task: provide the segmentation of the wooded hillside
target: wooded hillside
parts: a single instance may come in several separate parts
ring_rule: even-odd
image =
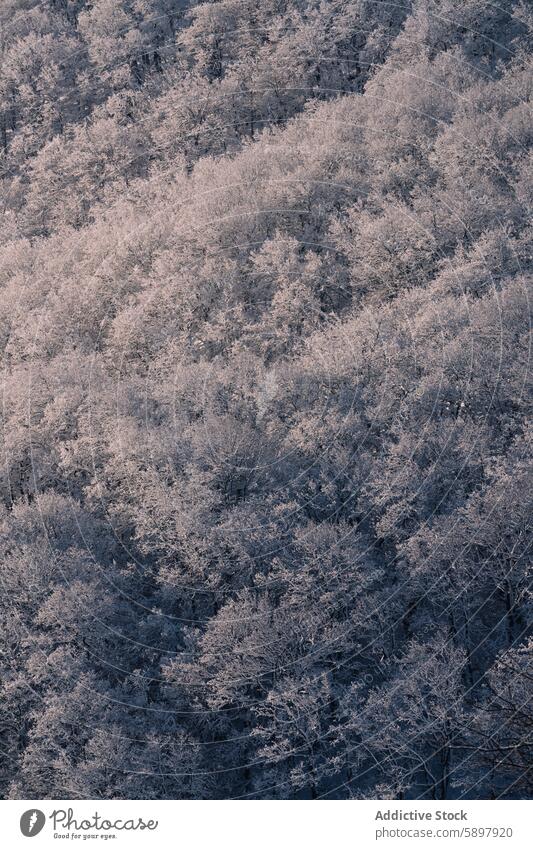
[[[531,13],[528,2],[465,0],[223,0],[194,3],[181,0],[2,0],[0,7],[0,168],[3,220],[0,236],[0,352],[2,375],[2,463],[0,467],[0,794],[10,798],[521,798],[533,796],[530,352],[532,141]]]

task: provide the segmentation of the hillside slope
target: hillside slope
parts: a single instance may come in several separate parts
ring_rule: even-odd
[[[4,222],[0,236],[0,354],[2,365],[2,465],[0,469],[0,698],[1,794],[10,798],[531,798],[533,788],[531,738],[531,426],[530,342],[532,157],[530,16],[526,3],[422,0],[400,4],[367,0],[183,2],[179,0],[5,0],[0,11],[0,161]]]

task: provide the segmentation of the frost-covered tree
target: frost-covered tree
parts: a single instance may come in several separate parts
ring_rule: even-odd
[[[181,0],[6,0],[0,7],[0,169],[3,221],[0,237],[0,352],[2,380],[0,503],[0,786],[9,798],[445,798],[530,797],[531,661],[530,347],[532,162],[530,12],[522,0],[380,3],[363,0],[224,0],[186,3]]]

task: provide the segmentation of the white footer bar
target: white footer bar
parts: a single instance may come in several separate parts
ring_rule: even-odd
[[[1,843],[7,847],[31,846],[36,848],[81,845],[128,847],[186,847],[190,849],[209,849],[220,846],[235,849],[288,849],[294,847],[305,849],[365,849],[370,846],[401,847],[492,847],[496,849],[530,849],[533,845],[532,824],[533,802],[523,801],[426,802],[340,801],[122,801],[0,801]]]

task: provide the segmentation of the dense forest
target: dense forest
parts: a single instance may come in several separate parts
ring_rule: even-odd
[[[531,8],[528,2],[467,0],[2,0],[0,7],[0,350],[2,381],[0,500],[0,794],[5,798],[495,799],[533,797],[531,382],[529,372],[533,163]]]

